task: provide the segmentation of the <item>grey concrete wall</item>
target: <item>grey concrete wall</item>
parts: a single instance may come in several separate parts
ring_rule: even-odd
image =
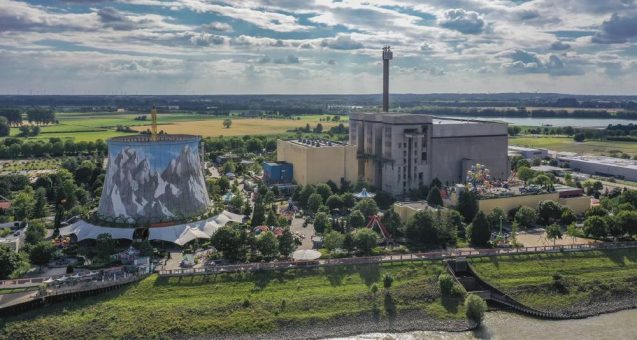
[[[433,138],[431,148],[433,151],[431,157],[432,168],[431,177],[433,178],[437,177],[443,182],[456,183],[463,182],[466,175],[463,171],[463,160],[471,160],[470,164],[480,163],[485,165],[490,171],[493,178],[507,179],[508,175],[508,159],[507,154],[508,136],[490,136],[488,137],[469,137],[447,138]]]

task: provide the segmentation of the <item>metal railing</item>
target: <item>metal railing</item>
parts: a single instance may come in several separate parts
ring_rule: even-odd
[[[580,244],[513,248],[480,249],[474,250],[448,250],[420,253],[397,254],[363,257],[357,257],[334,259],[324,259],[313,261],[290,261],[259,263],[253,263],[217,266],[209,266],[202,268],[166,269],[157,271],[160,276],[174,276],[253,271],[266,270],[289,269],[325,266],[382,263],[427,260],[437,260],[446,258],[465,257],[502,256],[520,254],[543,253],[553,253],[558,252],[600,250],[630,248],[637,248],[637,240],[627,242]]]

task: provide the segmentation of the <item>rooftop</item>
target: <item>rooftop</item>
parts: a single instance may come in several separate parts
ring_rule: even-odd
[[[285,141],[298,145],[306,147],[336,147],[345,146],[346,144],[321,138],[297,138],[293,139],[289,139]]]
[[[455,119],[447,118],[438,118],[434,117],[432,121],[432,124],[476,124],[483,123],[482,121],[472,120]]]
[[[637,170],[637,160],[624,159],[604,156],[588,155],[566,156],[559,155],[561,160],[568,160],[585,162],[624,168],[632,169]]]
[[[543,150],[545,149],[531,148],[519,146],[509,145],[508,148],[509,150],[520,151],[536,151]]]
[[[568,171],[572,171],[571,169],[567,169],[554,166],[546,165],[542,165],[538,166],[532,166],[530,169],[534,171],[547,172],[555,172]]]

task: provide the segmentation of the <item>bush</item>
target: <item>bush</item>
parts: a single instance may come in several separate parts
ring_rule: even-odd
[[[438,280],[442,296],[450,296],[452,293],[453,286],[455,282],[454,282],[453,278],[448,274],[444,273],[439,275]]]
[[[383,284],[385,289],[389,289],[392,285],[394,280],[393,276],[390,274],[385,274],[383,278]]]
[[[480,325],[484,317],[484,315],[487,309],[487,305],[485,301],[480,297],[473,294],[469,294],[465,300],[466,315],[468,319],[474,321],[478,325]]]

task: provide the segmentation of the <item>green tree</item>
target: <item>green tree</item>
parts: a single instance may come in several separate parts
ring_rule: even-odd
[[[302,208],[307,208],[308,201],[310,196],[315,193],[314,186],[310,185],[305,185],[299,194],[299,203]]]
[[[478,211],[478,203],[475,194],[472,192],[465,190],[460,193],[458,199],[458,210],[464,218],[465,223],[470,223],[474,218]]]
[[[324,233],[327,228],[328,230],[331,226],[329,219],[327,214],[323,212],[320,212],[315,215],[314,219],[314,223],[313,223],[315,231],[320,234]]]
[[[537,214],[535,209],[528,207],[524,206],[519,208],[515,214],[514,220],[519,225],[525,228],[532,226],[536,222],[537,218]]]
[[[351,253],[355,248],[356,246],[354,238],[352,234],[353,233],[347,233],[344,238],[343,241],[343,247],[346,251]]]
[[[265,208],[262,203],[260,199],[257,199],[254,206],[253,213],[251,221],[251,225],[254,226],[258,226],[263,225],[263,224],[265,220]]]
[[[433,217],[429,211],[418,211],[414,216],[407,221],[405,228],[405,233],[408,240],[412,242],[417,243],[433,245],[438,244],[439,238],[438,239],[439,232]]]
[[[572,223],[568,225],[566,233],[568,236],[572,238],[572,243],[575,244],[575,241],[579,234],[579,232],[575,223]]]
[[[341,194],[341,198],[343,202],[343,206],[346,208],[353,208],[356,203],[356,202],[355,198],[353,194],[349,192],[348,192]]]
[[[605,238],[608,234],[608,227],[606,221],[603,217],[597,216],[590,216],[584,221],[583,232],[587,235],[597,239]]]
[[[332,195],[328,197],[325,203],[325,205],[329,207],[331,209],[329,210],[342,209],[343,207],[343,202],[342,198],[338,195],[336,194],[332,194]]]
[[[219,251],[223,253],[224,258],[231,261],[237,261],[242,259],[245,257],[246,249],[246,244],[243,242],[244,238],[242,237],[243,231],[240,226],[226,225],[215,232],[212,237],[211,240],[212,245]]]
[[[593,206],[586,211],[585,213],[585,217],[597,216],[602,217],[606,216],[608,215],[608,211],[601,206],[597,205],[598,206]]]
[[[575,222],[576,221],[576,217],[572,210],[568,207],[564,207],[562,210],[560,218],[560,222],[564,225],[569,225]]]
[[[323,200],[323,202],[322,203],[326,201],[333,193],[329,185],[322,183],[315,186],[315,192],[321,196]]]
[[[350,227],[355,228],[359,228],[365,226],[366,222],[366,219],[362,212],[358,210],[352,210],[352,211],[349,216],[349,223]]]
[[[10,125],[6,117],[0,116],[0,137],[4,137],[9,136],[10,132]]]
[[[27,244],[34,245],[44,240],[46,233],[46,229],[43,223],[37,222],[30,222],[25,232],[25,241]]]
[[[535,177],[535,172],[528,167],[524,166],[523,167],[519,167],[517,171],[517,177],[521,180],[526,184],[529,180]]]
[[[478,325],[481,324],[487,309],[487,305],[485,301],[480,297],[473,294],[469,294],[465,300],[466,317],[474,322]]]
[[[563,234],[562,233],[560,226],[556,224],[552,224],[546,228],[547,239],[552,240],[553,240],[554,246],[555,244],[557,239],[562,239]]]
[[[140,242],[138,242],[135,246],[135,248],[139,250],[141,256],[152,256],[154,252],[154,249],[152,245],[149,240],[144,240]]]
[[[433,186],[431,190],[429,192],[426,199],[429,205],[433,206],[434,207],[438,207],[443,206],[443,202],[442,197],[440,190],[437,186]]]
[[[392,286],[394,279],[394,278],[390,273],[386,273],[383,277],[383,285],[386,290],[388,290]]]
[[[518,159],[515,164],[515,169],[519,171],[519,170],[521,167],[525,167],[530,168],[531,166],[530,162],[526,159],[523,158],[519,159]]]
[[[31,247],[29,254],[29,259],[32,264],[39,266],[41,272],[42,266],[43,266],[48,264],[52,258],[54,250],[54,248],[51,242],[46,241],[42,241]]]
[[[38,188],[35,193],[35,201],[33,211],[33,217],[36,218],[42,218],[46,216],[47,216],[47,210],[46,189],[44,188]]]
[[[487,218],[489,222],[489,224],[492,230],[499,230],[500,224],[505,222],[507,218],[507,217],[503,209],[499,207],[495,207],[487,216]]]
[[[482,247],[487,246],[491,236],[491,232],[489,227],[489,223],[485,215],[482,211],[479,211],[474,219],[472,223],[469,227],[468,233],[471,244]]]
[[[223,127],[227,129],[231,127],[232,123],[232,120],[228,118],[226,118],[225,120],[224,118],[222,125],[223,123]]]
[[[20,263],[20,258],[18,254],[10,248],[4,245],[0,245],[0,279],[6,279],[19,267]]]
[[[258,251],[262,254],[265,259],[272,259],[277,256],[279,251],[278,246],[278,241],[275,235],[271,231],[267,231],[260,234],[257,239],[257,247]]]
[[[549,176],[543,174],[539,175],[538,175],[533,178],[533,183],[539,185],[541,185],[545,190],[549,190],[553,184],[553,182]]]
[[[31,218],[33,216],[34,204],[34,196],[32,187],[27,187],[26,189],[17,194],[12,203],[12,207],[13,213],[15,220],[20,221]]]
[[[278,240],[279,253],[284,256],[287,257],[295,251],[298,245],[297,242],[289,228],[285,228],[282,234]]]
[[[359,210],[366,218],[370,216],[375,215],[377,214],[379,210],[376,202],[372,199],[366,198],[368,199],[362,199],[355,204],[354,209]]]
[[[549,225],[552,221],[557,220],[561,218],[562,208],[560,204],[554,201],[549,200],[545,200],[538,204],[537,212],[540,219],[543,225]]]
[[[393,237],[401,236],[403,233],[403,225],[398,214],[392,209],[388,209],[383,215],[381,221],[388,231]]]
[[[450,275],[446,273],[443,273],[438,276],[438,282],[442,297],[452,296],[452,289],[455,283],[453,279]]]
[[[337,249],[343,248],[344,241],[346,236],[336,231],[331,231],[325,235],[323,242],[324,247],[331,251]]]
[[[624,233],[633,236],[637,235],[637,211],[624,210],[617,213],[617,221]]]
[[[310,196],[307,203],[307,209],[310,213],[314,214],[318,212],[319,207],[323,204],[323,199],[321,195],[317,193],[315,193],[311,195]]]
[[[113,254],[117,245],[117,241],[115,241],[109,233],[102,233],[97,236],[96,241],[96,251],[97,255],[103,262],[107,262],[111,254]]]
[[[370,255],[372,251],[377,245],[377,239],[378,235],[373,230],[366,228],[362,228],[354,231],[353,235],[356,247],[361,254],[366,255]]]
[[[573,138],[575,142],[583,142],[585,139],[585,134],[583,133],[576,133]]]

